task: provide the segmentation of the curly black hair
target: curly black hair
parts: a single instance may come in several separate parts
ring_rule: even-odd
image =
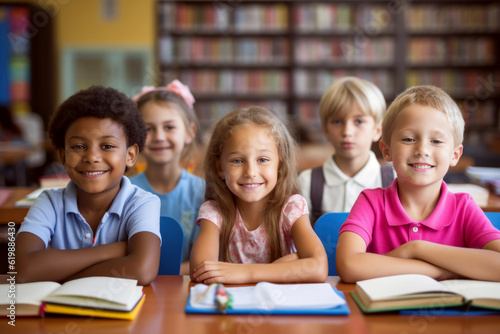
[[[140,152],[144,148],[146,137],[146,131],[145,124],[138,110],[136,105],[129,97],[115,89],[101,86],[92,86],[87,89],[81,90],[70,97],[61,104],[51,118],[48,131],[52,143],[57,149],[65,147],[65,139],[66,131],[73,122],[83,117],[109,118],[121,124],[124,130],[127,141],[127,147],[137,144]]]

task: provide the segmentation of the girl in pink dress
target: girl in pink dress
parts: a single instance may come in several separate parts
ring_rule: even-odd
[[[296,144],[279,118],[268,110],[260,107],[252,107],[245,109],[238,109],[223,117],[215,126],[207,151],[204,167],[206,182],[205,202],[201,207],[197,222],[201,227],[191,253],[191,277],[193,281],[206,283],[253,283],[262,281],[277,282],[324,282],[328,272],[327,256],[321,242],[313,230],[309,221],[307,204],[299,192],[296,167]]]

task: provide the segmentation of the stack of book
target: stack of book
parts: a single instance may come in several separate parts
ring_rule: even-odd
[[[136,280],[111,277],[87,277],[69,281],[61,285],[56,282],[38,282],[14,284],[0,284],[0,316],[8,316],[11,310],[15,311],[16,316],[42,316],[46,314],[60,314],[122,319],[130,320],[135,318],[144,302],[145,296],[142,290],[143,286],[138,286]]]

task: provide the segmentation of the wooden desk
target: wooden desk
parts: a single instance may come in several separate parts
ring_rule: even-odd
[[[345,293],[351,312],[350,316],[265,316],[257,314],[249,315],[209,315],[185,314],[184,310],[190,284],[189,276],[158,276],[151,286],[145,287],[146,300],[137,318],[132,321],[55,316],[43,318],[16,318],[16,328],[9,326],[7,317],[0,319],[0,333],[91,333],[95,334],[104,333],[219,333],[285,333],[289,334],[300,333],[353,333],[357,334],[370,333],[417,333],[431,334],[436,333],[498,333],[500,326],[500,316],[464,316],[460,317],[438,316],[401,315],[397,314],[363,315],[348,293],[353,290],[354,285],[340,283],[337,277],[329,277],[328,282]]]
[[[0,205],[0,225],[6,224],[11,221],[19,224],[23,222],[26,215],[29,210],[29,207],[16,207],[15,204],[16,201],[24,197],[38,188],[35,187],[15,187],[11,188],[6,188],[12,192],[6,202]]]

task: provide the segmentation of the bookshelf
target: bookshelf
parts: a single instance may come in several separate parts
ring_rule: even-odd
[[[176,78],[190,86],[197,100],[195,107],[205,131],[219,118],[236,107],[251,104],[265,105],[282,114],[286,114],[306,131],[309,140],[323,141],[317,110],[321,95],[337,78],[348,75],[355,75],[374,82],[383,92],[388,104],[409,85],[432,84],[442,87],[459,103],[466,119],[466,140],[488,140],[500,131],[500,4],[495,1],[426,1],[400,2],[375,0],[361,1],[289,1],[159,1],[157,5],[157,57],[162,85]]]

